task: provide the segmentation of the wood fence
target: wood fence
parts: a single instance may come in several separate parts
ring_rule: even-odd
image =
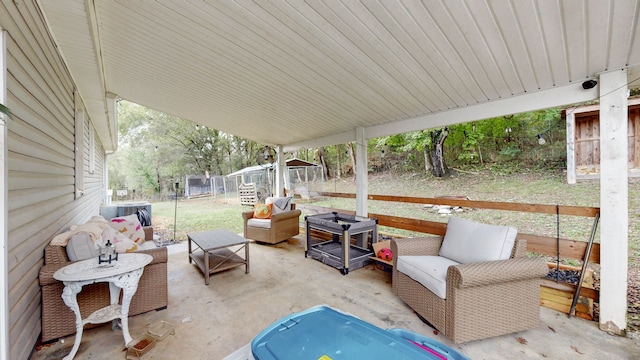
[[[457,206],[471,208],[535,213],[544,214],[576,216],[594,218],[600,213],[600,208],[592,207],[520,203],[469,200],[447,197],[435,198],[404,196],[378,195],[368,195],[368,200],[409,203]],[[556,256],[559,242],[561,257],[583,261],[587,248],[587,242],[561,238],[522,233],[518,233],[518,237],[527,240],[527,251],[550,256]],[[374,213],[369,213],[368,217],[377,218],[379,225],[394,228],[436,235],[444,235],[446,228],[446,223]],[[331,212],[335,211],[348,214],[355,214],[355,211],[318,206],[297,202],[296,207],[310,214]],[[302,194],[296,191],[294,195],[297,199],[302,195],[312,197],[356,198],[355,193],[319,192],[306,192]],[[600,244],[594,243],[589,256],[589,263],[600,264]],[[589,288],[581,287],[580,296],[596,300],[599,298],[599,292]],[[565,289],[574,293],[576,286],[569,284],[557,284],[553,281],[547,279],[546,286]]]

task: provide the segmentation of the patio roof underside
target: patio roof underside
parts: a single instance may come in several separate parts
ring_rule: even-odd
[[[267,144],[284,145],[285,150],[355,141],[357,127],[369,138],[598,99],[598,87],[586,90],[581,86],[584,81],[598,78],[599,73],[627,69],[630,82],[638,77],[640,60],[640,28],[637,22],[640,4],[635,0],[597,1],[478,1],[474,0],[440,1],[216,1],[40,0],[44,17],[78,87],[78,91],[108,152],[117,149],[116,119],[112,100],[118,97],[219,130]]]

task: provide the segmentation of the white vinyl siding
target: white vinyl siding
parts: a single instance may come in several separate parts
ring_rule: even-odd
[[[2,161],[0,161],[0,214],[1,218],[0,223],[0,359],[8,359],[9,349],[8,294],[8,283],[7,244],[8,240],[7,231],[7,209],[8,205],[7,192],[7,165],[5,160],[7,156],[7,149],[6,144],[7,140],[6,131],[6,126],[0,125],[0,157],[2,157]],[[0,22],[0,102],[6,105],[6,33],[2,28]],[[8,121],[5,115],[5,120]]]
[[[6,103],[14,113],[14,119],[6,124],[8,153],[7,161],[8,177],[7,232],[7,298],[8,320],[4,315],[1,321],[7,324],[9,349],[1,349],[9,359],[28,359],[41,331],[40,288],[38,281],[38,272],[43,263],[43,249],[53,237],[74,224],[83,222],[93,215],[97,215],[104,191],[103,179],[104,149],[99,142],[90,147],[90,119],[85,115],[81,124],[75,124],[76,109],[84,110],[85,106],[74,93],[75,86],[50,36],[34,1],[21,1],[18,6],[12,2],[0,2],[0,24],[6,30],[7,52],[7,88]],[[76,180],[82,180],[83,195],[76,199]],[[89,172],[89,154],[93,151],[95,155],[94,173]],[[81,144],[78,150],[80,166],[76,166],[75,143]]]
[[[79,110],[76,103],[75,117],[74,152],[74,167],[75,189],[74,193],[76,199],[82,196],[84,189],[84,158],[85,160],[84,151],[84,146],[83,141],[85,133],[85,123],[84,110]]]

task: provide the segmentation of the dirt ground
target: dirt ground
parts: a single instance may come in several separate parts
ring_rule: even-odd
[[[640,267],[638,264],[638,259],[635,259],[635,262],[629,267],[628,282],[628,310],[627,317],[628,333],[630,337],[636,338],[640,338]]]

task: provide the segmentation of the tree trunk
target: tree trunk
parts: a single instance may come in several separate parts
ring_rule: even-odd
[[[424,146],[423,150],[423,154],[425,165],[424,164],[425,169],[425,173],[430,173],[432,168],[431,159],[430,154],[429,156],[430,151],[429,147],[425,146]]]
[[[444,128],[440,129],[430,131],[431,141],[431,155],[433,168],[432,169],[432,174],[437,177],[443,177],[448,175],[448,169],[446,166],[444,159],[444,151],[443,144],[448,135],[448,128]]]
[[[157,195],[160,196],[162,187],[161,186],[161,179],[160,168],[157,161],[156,162],[156,174],[157,182],[156,187],[154,190],[155,194],[153,195]]]
[[[476,139],[476,144],[478,151],[479,159],[481,164],[484,165],[481,149],[480,142],[480,137],[479,135],[475,135],[476,131],[476,123],[474,122],[472,122],[472,130],[474,134],[474,139]]]
[[[336,147],[336,159],[337,163],[336,168],[336,172],[335,174],[336,178],[340,179],[342,177],[341,164],[341,148],[340,144],[337,144]]]
[[[329,170],[324,152],[324,148],[320,146],[317,150],[317,158],[320,163],[323,166],[323,170],[325,174],[325,180],[330,179],[330,175]]]
[[[354,142],[350,142],[346,144],[351,161],[352,165],[352,170],[354,178],[356,177],[356,163],[355,154],[353,146]]]

